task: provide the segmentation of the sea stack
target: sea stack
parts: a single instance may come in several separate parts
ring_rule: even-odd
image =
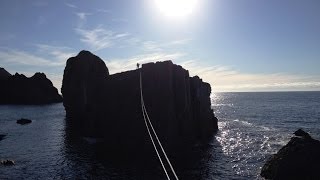
[[[108,69],[103,60],[88,51],[81,51],[76,57],[72,57],[68,59],[64,72],[62,89],[63,99],[67,117],[67,121],[70,126],[78,129],[82,135],[86,136],[103,138],[110,148],[121,149],[125,149],[140,148],[146,146],[146,140],[149,144],[148,136],[142,115],[140,99],[140,71],[142,76],[143,96],[147,112],[159,137],[165,146],[170,149],[185,145],[199,140],[203,140],[212,137],[213,133],[217,131],[217,120],[211,107],[210,95],[211,91],[210,84],[204,82],[198,77],[189,77],[189,72],[178,65],[174,64],[170,61],[143,64],[141,68],[116,74],[110,75]]]
[[[45,104],[62,102],[62,97],[58,94],[58,90],[53,86],[52,82],[48,79],[44,73],[37,72],[33,76],[29,78],[22,74],[17,73],[13,75],[7,72],[4,68],[0,68],[0,82],[1,86],[0,91],[0,104]]]

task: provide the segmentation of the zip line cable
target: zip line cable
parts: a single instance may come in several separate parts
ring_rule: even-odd
[[[159,153],[157,149],[153,139],[151,133],[147,124],[147,121],[146,121],[144,109],[142,108],[143,115],[146,127],[147,127],[147,130],[153,145],[157,155],[159,159],[163,169],[166,175],[168,180],[170,180],[170,178],[166,170],[161,158]]]
[[[167,156],[165,151],[159,139],[155,130],[154,129],[149,117],[144,104],[143,103],[144,110],[145,108],[145,113],[150,125],[153,132],[155,136],[162,151],[169,165],[172,172],[177,180],[179,179],[176,174],[174,169],[168,157]]]
[[[159,159],[163,169],[166,175],[168,180],[170,180],[170,178],[163,163],[159,153],[157,149],[153,139],[149,128],[147,123],[146,118],[144,104],[142,92],[142,88],[141,73],[140,74],[140,89],[141,105],[144,121],[149,135],[155,150],[157,155]]]
[[[165,151],[158,137],[156,132],[153,127],[153,126],[149,117],[144,103],[142,87],[142,79],[141,70],[140,72],[140,87],[141,103],[142,111],[145,124],[149,135],[153,145],[158,157],[164,171],[168,179],[170,180],[170,178],[164,165],[157,148],[155,144],[149,128],[148,125],[149,122],[149,124],[160,147],[165,157],[167,162],[169,165],[172,172],[175,177],[176,180],[178,180],[179,179],[176,174],[174,169],[168,157],[167,156]],[[147,122],[148,119],[148,123]]]

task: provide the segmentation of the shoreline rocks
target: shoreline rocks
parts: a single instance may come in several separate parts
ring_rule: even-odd
[[[22,125],[28,124],[32,122],[32,120],[22,118],[18,120],[17,119],[16,123]]]
[[[261,172],[261,176],[267,179],[320,179],[319,162],[320,164],[320,141],[313,139],[308,133],[304,131],[300,129],[294,133],[296,136],[291,138],[291,140],[275,154],[269,159],[267,161],[262,168]]]
[[[5,166],[10,166],[15,165],[15,162],[12,160],[1,160],[0,163],[1,164]]]

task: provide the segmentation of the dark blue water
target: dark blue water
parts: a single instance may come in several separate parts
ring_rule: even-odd
[[[320,139],[320,92],[275,92],[271,93],[215,93],[212,98],[212,104],[219,119],[220,132],[205,146],[194,145],[194,152],[189,158],[189,163],[174,163],[178,175],[183,179],[259,179],[260,169],[267,158],[273,153],[277,152],[283,145],[287,143],[293,132],[298,128],[302,128],[309,132],[314,138]],[[159,164],[154,168],[129,166],[116,165],[105,160],[101,160],[94,151],[95,146],[81,139],[73,139],[68,136],[68,129],[65,123],[65,113],[62,103],[43,106],[0,106],[0,134],[8,135],[0,143],[0,159],[12,159],[16,161],[16,166],[0,166],[0,179],[160,179],[164,177]],[[32,119],[33,123],[23,126],[16,124],[16,120],[22,117]]]

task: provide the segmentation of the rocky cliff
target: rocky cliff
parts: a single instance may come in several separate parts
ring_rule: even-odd
[[[62,97],[58,93],[57,89],[53,86],[52,82],[48,79],[44,73],[36,73],[31,77],[29,78],[21,74],[16,73],[15,75],[12,75],[5,70],[6,69],[0,68],[0,82],[1,86],[0,93],[0,104],[44,104],[51,103],[62,102]]]
[[[149,141],[141,110],[140,97],[139,74],[142,73],[143,94],[146,108],[159,137],[166,148],[174,148],[194,141],[211,137],[217,129],[217,120],[211,108],[210,98],[211,88],[209,84],[204,82],[198,77],[189,77],[189,72],[181,67],[172,63],[171,61],[143,64],[141,69],[109,75],[107,67],[100,58],[87,51],[81,51],[76,57],[72,57],[68,59],[64,72],[62,89],[62,93],[64,98],[64,104],[67,116],[67,120],[71,126],[77,127],[84,136],[101,137],[109,144],[110,148],[123,149],[150,146],[145,141]]]

